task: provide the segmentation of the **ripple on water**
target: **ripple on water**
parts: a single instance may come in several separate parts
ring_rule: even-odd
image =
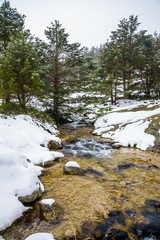
[[[86,139],[77,139],[77,140],[74,144],[72,143],[68,143],[64,145],[63,150],[62,150],[64,154],[68,154],[69,155],[82,157],[87,158],[109,158],[111,153],[113,152],[113,148],[111,147],[109,143],[102,141],[97,141],[92,138],[88,138]]]

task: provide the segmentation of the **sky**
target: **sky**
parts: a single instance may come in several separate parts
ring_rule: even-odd
[[[82,46],[92,47],[93,46],[100,46],[100,44],[104,44],[109,37],[111,32],[117,29],[118,24],[120,20],[126,18],[128,19],[130,15],[138,16],[138,21],[142,24],[139,26],[139,30],[147,30],[149,34],[153,34],[156,30],[160,34],[160,0],[10,0],[11,6],[17,8],[18,12],[22,14],[26,15],[25,25],[27,29],[30,29],[32,34],[46,41],[47,41],[43,30],[50,26],[52,21],[53,22],[58,19],[69,35],[69,39],[70,43],[77,42],[81,43]],[[0,0],[1,4],[4,0]]]

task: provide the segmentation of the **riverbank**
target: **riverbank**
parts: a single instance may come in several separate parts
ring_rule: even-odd
[[[10,239],[23,240],[32,233],[39,232],[45,232],[52,233],[56,239],[62,239],[66,238],[66,232],[74,233],[77,239],[86,239],[84,238],[98,239],[98,233],[101,239],[108,231],[108,236],[112,234],[122,234],[129,237],[125,239],[143,239],[150,236],[153,231],[156,237],[159,233],[156,225],[160,218],[159,211],[159,202],[160,162],[159,155],[154,153],[131,148],[121,148],[114,151],[106,158],[86,158],[75,156],[65,155],[65,159],[48,168],[45,168],[40,179],[44,185],[45,191],[41,199],[36,201],[34,206],[34,210],[27,214],[3,234],[4,239]],[[90,138],[94,138],[97,142],[101,137],[92,136],[92,127],[76,127],[63,126],[61,136],[66,144],[70,143],[74,144],[77,138],[85,139]],[[40,200],[52,197],[58,205],[64,210],[56,223],[46,221],[41,214],[39,204]],[[65,162],[72,160],[76,161],[82,169],[86,170],[86,174],[80,176],[64,174],[63,169]],[[147,229],[150,228],[150,233]]]

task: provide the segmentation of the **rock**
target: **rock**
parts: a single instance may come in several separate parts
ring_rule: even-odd
[[[81,228],[82,234],[82,239],[103,239],[105,236],[106,232],[108,228],[108,227],[103,219],[102,222],[98,221],[88,221],[82,224]]]
[[[70,161],[66,163],[66,166],[65,164],[63,171],[64,169],[64,173],[74,175],[83,175],[84,174],[84,170],[82,170],[78,164],[79,163],[77,163],[73,161]]]
[[[101,172],[97,171],[92,168],[88,168],[84,170],[84,173],[87,174],[92,174],[96,176],[103,176],[103,174]]]
[[[124,170],[135,166],[135,164],[131,163],[127,162],[129,163],[125,162],[123,163],[118,165],[118,169],[120,170]]]
[[[42,196],[42,191],[39,187],[39,189],[34,191],[33,193],[32,191],[32,194],[26,196],[22,196],[18,197],[19,201],[23,203],[30,203],[34,201]]]
[[[156,239],[159,239],[160,235],[160,202],[158,201],[152,200],[148,200],[147,199],[146,204],[143,208],[142,206],[142,211],[135,219],[133,224],[131,228],[131,231],[136,235],[141,238],[153,236],[154,237],[156,237]]]
[[[43,163],[43,167],[50,167],[54,165],[55,161],[56,160],[51,160],[47,161]]]
[[[121,148],[122,146],[122,145],[114,143],[112,143],[111,146],[112,148],[117,149]]]
[[[66,140],[66,142],[70,143],[74,143],[78,141],[78,140],[79,139],[74,136],[70,135]]]
[[[43,199],[40,203],[40,209],[41,215],[47,222],[56,224],[57,223],[61,220],[63,214],[63,210],[61,206],[57,203],[56,203],[54,199]]]
[[[122,214],[121,210],[115,209],[117,210],[112,209],[114,210],[110,210],[108,213],[109,218],[106,218],[107,223],[111,226],[116,223],[120,224],[121,225],[125,226],[126,222],[125,221],[125,217],[123,213]]]
[[[145,221],[138,222],[138,221],[135,223],[131,230],[133,233],[139,237],[150,237],[151,235],[157,237],[159,237],[160,235],[160,216],[159,214],[154,212],[150,212],[145,214]]]
[[[69,229],[65,231],[65,235],[64,239],[68,240],[72,240],[79,239],[79,233],[74,229]]]
[[[127,187],[127,183],[125,181],[121,181],[120,184],[121,187]]]
[[[92,156],[92,154],[87,152],[83,152],[80,154],[78,154],[82,157],[87,158],[91,158]]]
[[[62,149],[62,144],[59,142],[53,141],[55,140],[50,140],[47,145],[47,148],[48,146],[49,150],[53,150]]]
[[[120,229],[111,228],[106,234],[104,240],[128,240],[131,238],[129,238],[127,233],[124,231]]]
[[[152,147],[148,147],[147,150],[148,151],[157,152],[155,153],[160,153],[160,146],[158,145],[156,145]]]

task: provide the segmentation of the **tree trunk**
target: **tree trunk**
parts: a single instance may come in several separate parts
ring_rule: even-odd
[[[111,79],[111,86],[110,91],[111,101],[112,106],[113,104],[113,81]]]
[[[116,106],[117,102],[117,87],[118,77],[117,68],[116,70],[116,74],[115,87],[115,99],[114,103]]]

